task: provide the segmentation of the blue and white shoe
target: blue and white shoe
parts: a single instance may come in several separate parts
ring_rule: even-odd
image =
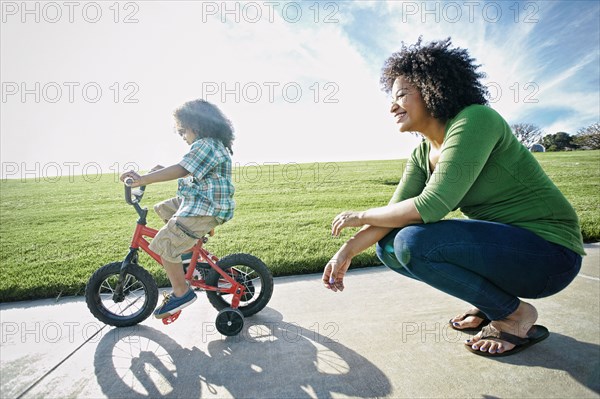
[[[159,319],[163,319],[172,315],[191,304],[198,298],[192,289],[188,289],[188,290],[183,296],[179,297],[175,296],[173,292],[169,294],[163,293],[164,297],[162,304],[154,311],[154,316]]]

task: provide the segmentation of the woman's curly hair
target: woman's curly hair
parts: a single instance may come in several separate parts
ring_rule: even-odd
[[[403,41],[400,51],[392,54],[385,62],[380,80],[383,90],[389,94],[392,89],[394,81],[401,75],[419,90],[427,108],[434,118],[444,121],[452,118],[466,106],[474,104],[487,104],[488,90],[479,80],[487,75],[476,70],[481,66],[476,65],[466,50],[459,48],[451,48],[451,38],[422,45],[422,37],[419,37],[417,43],[407,47]]]
[[[197,99],[185,103],[176,109],[173,114],[175,118],[180,124],[182,128],[190,129],[200,138],[210,137],[220,140],[232,155],[232,143],[234,139],[233,127],[229,119],[214,105],[202,99]]]

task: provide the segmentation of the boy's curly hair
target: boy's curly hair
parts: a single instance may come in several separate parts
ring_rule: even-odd
[[[434,41],[426,45],[422,45],[422,37],[419,37],[417,43],[407,47],[403,41],[400,51],[392,54],[384,63],[380,80],[383,89],[387,94],[391,93],[394,81],[401,75],[419,90],[427,108],[434,118],[444,121],[452,118],[466,106],[474,104],[487,104],[488,90],[479,80],[487,75],[476,70],[481,66],[476,64],[465,49],[457,48],[451,48],[451,38],[439,41]]]
[[[234,139],[233,127],[229,119],[214,105],[202,99],[197,99],[185,103],[176,109],[173,114],[175,118],[180,124],[182,128],[188,128],[194,132],[199,138],[210,137],[220,140],[232,155],[232,143]]]

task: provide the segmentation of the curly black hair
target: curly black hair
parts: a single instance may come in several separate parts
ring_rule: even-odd
[[[419,38],[416,44],[407,47],[403,41],[400,51],[392,54],[385,62],[382,71],[380,82],[384,91],[389,94],[396,79],[401,75],[419,90],[427,108],[434,118],[444,121],[452,118],[466,106],[474,104],[487,104],[488,90],[479,80],[487,75],[476,70],[482,65],[476,65],[465,49],[457,48],[451,48],[451,38],[422,45],[422,37]]]
[[[197,99],[185,103],[174,111],[173,115],[183,128],[192,130],[198,137],[209,137],[217,139],[221,141],[229,151],[233,155],[232,144],[234,138],[232,122],[214,105],[202,99]]]

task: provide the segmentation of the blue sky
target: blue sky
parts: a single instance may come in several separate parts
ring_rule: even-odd
[[[468,49],[487,74],[485,81],[493,96],[491,104],[511,123],[537,123],[547,134],[563,130],[571,134],[600,119],[599,71],[600,32],[600,3],[596,1],[474,1],[427,2],[422,1],[194,2],[136,1],[130,2],[74,2],[72,10],[57,2],[19,2],[3,2],[0,47],[2,91],[0,152],[3,176],[15,178],[62,173],[112,173],[131,163],[142,169],[177,162],[187,147],[172,131],[172,110],[182,102],[202,96],[218,105],[232,120],[236,129],[234,161],[238,166],[284,163],[406,158],[419,139],[398,132],[388,111],[389,103],[379,84],[379,73],[385,59],[404,42],[414,43],[421,34],[426,42],[451,37],[455,45]]]
[[[384,58],[397,48],[397,41],[388,39],[395,34],[410,43],[420,34],[426,39],[453,38],[455,43],[469,50],[482,66],[481,70],[488,74],[487,80],[492,86],[492,106],[503,109],[509,122],[529,122],[541,125],[549,134],[562,129],[572,134],[580,127],[598,120],[599,63],[598,56],[600,31],[599,3],[593,1],[497,2],[436,2],[424,3],[406,2],[393,5],[401,11],[400,25],[397,18],[389,18],[390,4],[370,1],[362,12],[354,14],[354,19],[343,28],[365,58],[375,61]],[[580,93],[585,95],[583,102],[573,97]],[[360,28],[366,26],[374,27],[367,30]],[[561,99],[550,99],[557,94]]]

